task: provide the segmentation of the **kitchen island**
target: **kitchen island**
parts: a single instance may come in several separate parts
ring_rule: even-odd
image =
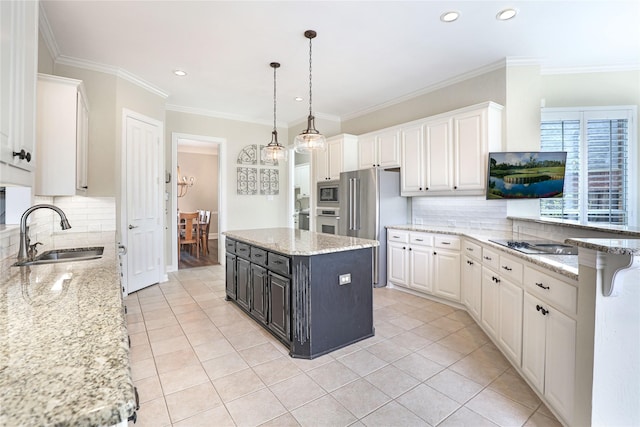
[[[319,233],[290,228],[271,228],[251,230],[229,231],[223,233],[226,237],[226,299],[236,304],[289,348],[291,357],[311,359],[374,335],[373,319],[373,248],[378,245],[378,241]]]
[[[128,418],[134,415],[136,404],[135,393],[129,367],[128,340],[119,275],[116,266],[114,233],[70,233],[56,241],[54,247],[104,246],[104,253],[100,259],[17,267],[13,267],[14,256],[0,261],[0,388],[0,425],[5,426],[101,426],[126,425]]]

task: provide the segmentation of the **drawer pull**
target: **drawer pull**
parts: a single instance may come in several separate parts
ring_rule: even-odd
[[[472,261],[468,260],[466,261],[468,265],[473,265],[474,263]]]
[[[244,252],[248,251],[247,250],[246,248],[240,248],[239,251]]]
[[[545,286],[543,285],[545,284],[541,283],[536,282],[535,285],[541,288],[547,290],[551,288],[549,286]]]
[[[445,245],[449,245],[452,243],[445,241],[443,241],[442,244]]]
[[[275,264],[279,264],[277,265],[283,264],[283,261],[278,260],[274,260],[273,263]]]
[[[259,258],[260,258],[264,255],[260,254],[254,254],[254,257]]]
[[[536,310],[541,312],[544,315],[548,314],[550,312],[547,310],[543,307],[539,305],[536,305]]]
[[[507,266],[503,266],[501,267],[507,271],[512,271],[512,268],[511,268]]]
[[[473,248],[467,247],[467,249],[466,247],[467,251],[473,252],[475,250]]]
[[[486,260],[491,261],[492,259],[492,258],[488,256],[486,256],[482,257]]]
[[[415,241],[422,242],[425,240],[416,238]]]
[[[391,237],[395,238],[400,238],[400,236],[394,235],[394,236]]]

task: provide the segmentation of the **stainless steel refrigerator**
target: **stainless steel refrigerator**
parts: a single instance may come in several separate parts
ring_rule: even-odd
[[[395,171],[387,171],[375,168],[341,173],[339,187],[340,218],[338,222],[338,235],[350,236],[374,240],[378,240],[380,244],[374,252],[373,274],[375,287],[382,287],[387,285],[387,277],[386,226],[393,225],[406,224],[408,220],[408,199],[400,196],[400,173]]]

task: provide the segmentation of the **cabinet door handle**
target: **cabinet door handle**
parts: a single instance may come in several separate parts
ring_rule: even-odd
[[[413,248],[409,247],[409,251],[412,251],[412,249]]]
[[[543,285],[545,284],[541,283],[536,282],[535,285],[541,288],[547,290],[551,288],[549,286],[545,286]]]
[[[25,160],[25,158],[27,162],[30,162],[31,160],[31,153],[27,152],[23,149],[19,152],[12,152],[13,156],[13,157],[17,157],[21,160]]]
[[[496,283],[500,283],[500,279],[494,276],[492,276],[492,280]]]
[[[547,310],[543,307],[539,305],[536,305],[536,310],[540,312],[544,315],[546,315],[550,312]]]
[[[503,266],[501,267],[507,271],[512,271],[512,268],[511,268],[507,266]]]

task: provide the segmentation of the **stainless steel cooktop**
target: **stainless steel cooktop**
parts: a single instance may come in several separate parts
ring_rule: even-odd
[[[526,254],[535,255],[578,255],[578,247],[562,243],[546,240],[534,240],[536,239],[518,240],[490,239],[489,241]]]

